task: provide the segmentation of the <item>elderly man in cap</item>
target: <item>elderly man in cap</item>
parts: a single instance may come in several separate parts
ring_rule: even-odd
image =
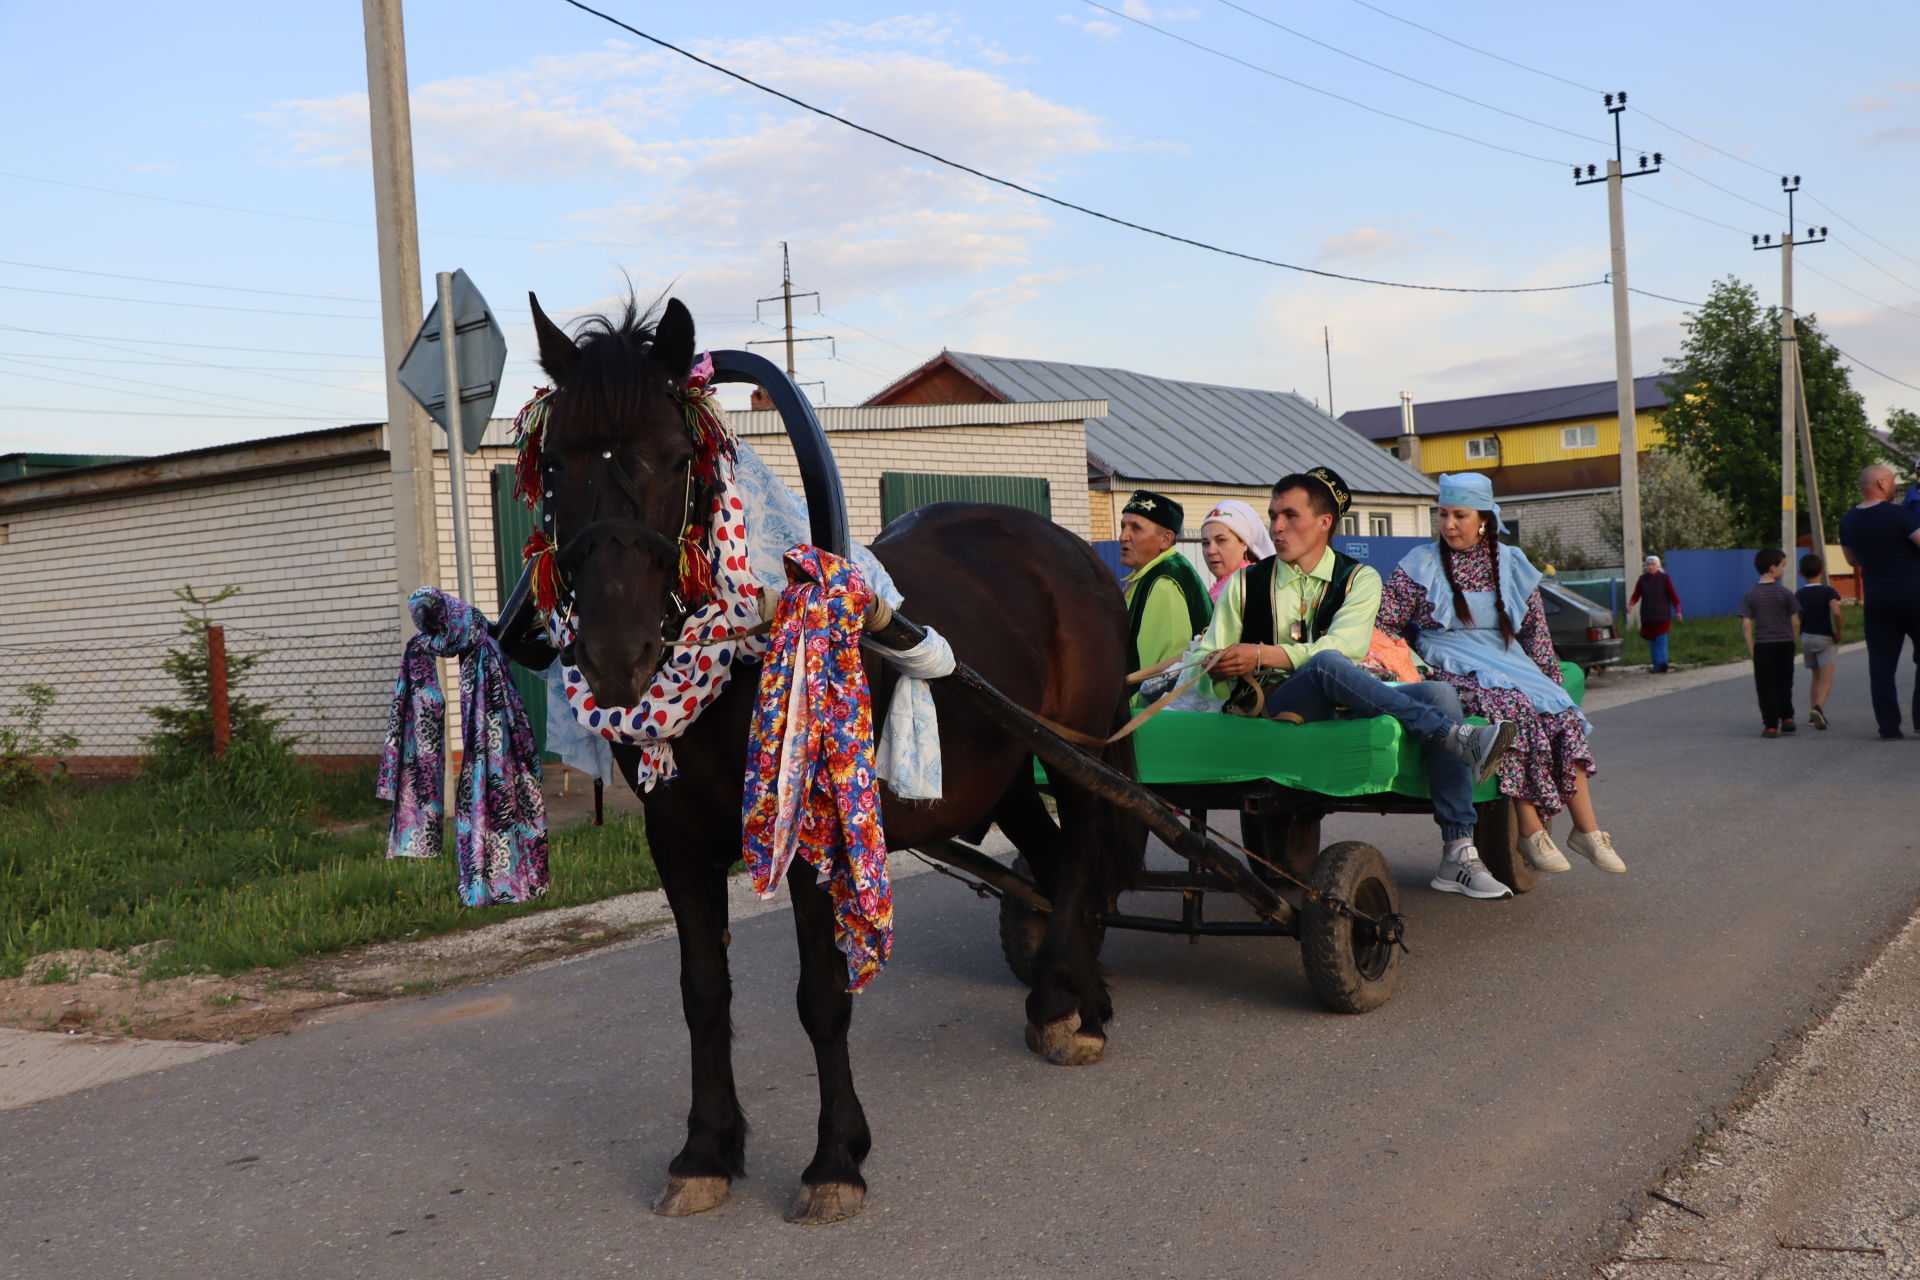
[[[1184,512],[1180,504],[1151,491],[1136,490],[1123,508],[1119,538],[1121,563],[1132,571],[1123,583],[1129,618],[1133,670],[1153,667],[1184,652],[1195,636],[1207,628],[1212,606],[1208,591],[1191,563],[1174,549],[1181,530]]]
[[[1200,648],[1221,653],[1212,673],[1217,677],[1250,677],[1261,688],[1261,715],[1311,721],[1331,719],[1343,712],[1358,716],[1392,716],[1421,746],[1444,849],[1434,888],[1482,899],[1505,898],[1512,892],[1488,872],[1473,844],[1476,819],[1472,790],[1491,775],[1516,734],[1515,724],[1467,725],[1456,692],[1444,682],[1389,685],[1356,665],[1369,651],[1383,589],[1378,572],[1330,548],[1331,533],[1351,502],[1346,485],[1329,467],[1285,476],[1274,485],[1268,510],[1276,555],[1242,571],[1228,582]]]

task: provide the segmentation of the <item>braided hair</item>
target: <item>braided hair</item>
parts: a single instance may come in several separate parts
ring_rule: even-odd
[[[1498,624],[1505,645],[1510,647],[1515,639],[1515,632],[1505,606],[1500,569],[1500,542],[1497,519],[1492,511],[1481,511],[1483,539],[1489,544]],[[1473,616],[1464,594],[1456,579],[1452,562],[1453,550],[1442,537],[1436,541],[1442,566],[1450,590],[1455,613],[1463,622],[1472,623]]]

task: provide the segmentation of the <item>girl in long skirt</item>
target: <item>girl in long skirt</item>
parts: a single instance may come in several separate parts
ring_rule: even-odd
[[[1497,769],[1501,792],[1515,800],[1524,855],[1541,871],[1570,870],[1570,863],[1551,837],[1550,823],[1563,807],[1570,812],[1574,829],[1566,846],[1606,872],[1627,870],[1597,818],[1587,782],[1596,767],[1587,739],[1591,726],[1565,690],[1537,586],[1542,576],[1518,548],[1500,543],[1502,527],[1490,480],[1479,472],[1439,476],[1438,541],[1411,551],[1386,581],[1377,627],[1390,635],[1414,629],[1414,644],[1437,678],[1454,685],[1467,714],[1517,722],[1520,731]]]

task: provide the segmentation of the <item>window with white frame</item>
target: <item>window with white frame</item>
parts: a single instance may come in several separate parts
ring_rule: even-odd
[[[1497,458],[1499,452],[1497,436],[1470,438],[1466,441],[1466,457],[1470,460],[1484,460]]]
[[[1343,536],[1359,536],[1358,516],[1350,513],[1342,517],[1339,524],[1339,533]]]
[[[1592,424],[1562,428],[1562,447],[1569,450],[1598,448],[1597,426]]]
[[[1368,537],[1392,537],[1392,519],[1390,513],[1376,512],[1368,514]]]

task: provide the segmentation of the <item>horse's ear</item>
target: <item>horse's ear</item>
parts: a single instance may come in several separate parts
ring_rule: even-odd
[[[676,382],[685,378],[692,367],[695,353],[695,324],[690,312],[677,298],[670,298],[656,327],[652,348],[653,356]]]
[[[575,342],[544,313],[535,294],[530,291],[529,298],[537,340],[540,362],[547,375],[557,385],[565,381],[578,361],[579,349]]]

